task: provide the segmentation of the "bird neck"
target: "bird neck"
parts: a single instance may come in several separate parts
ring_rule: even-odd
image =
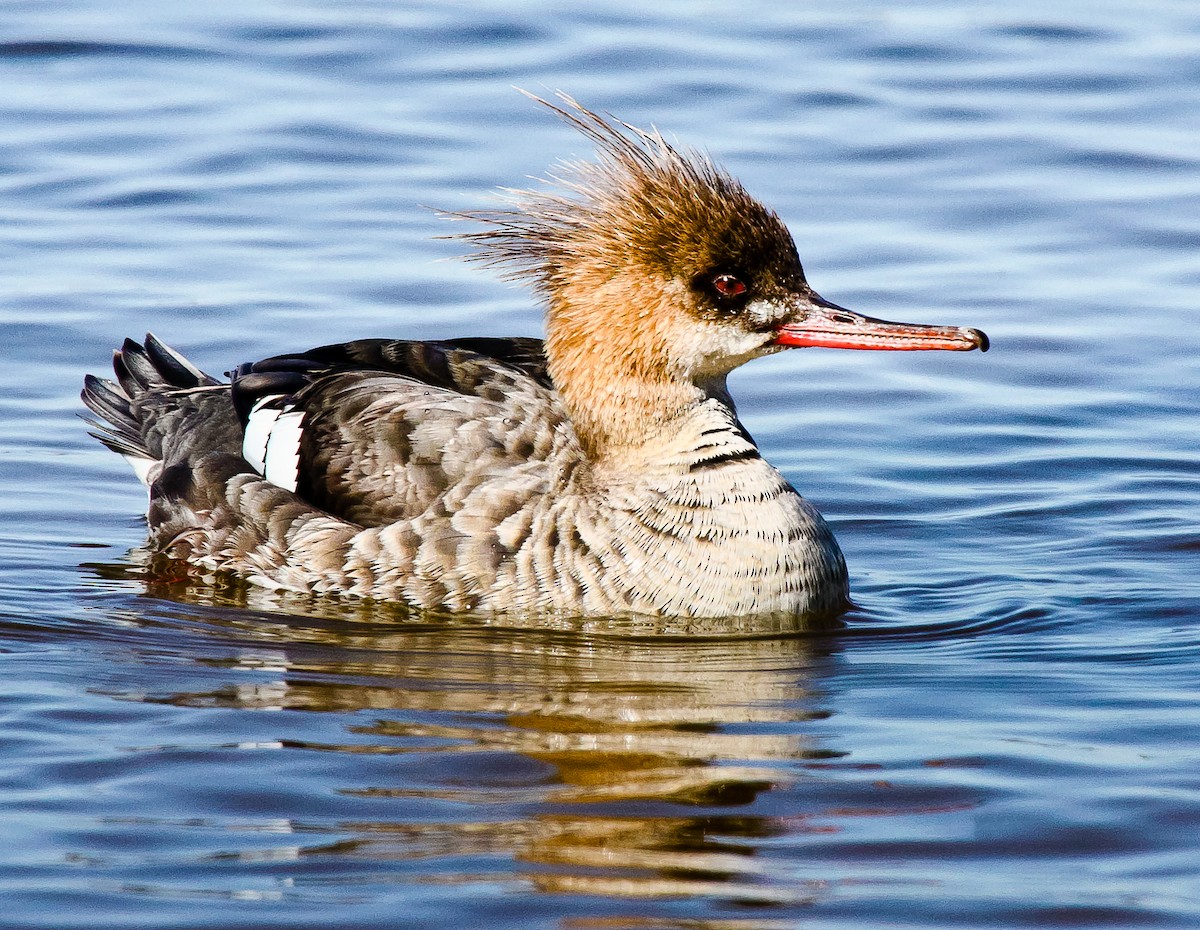
[[[668,341],[680,313],[677,300],[652,288],[641,288],[621,276],[594,283],[580,281],[553,296],[547,323],[546,353],[549,371],[586,453],[595,461],[608,459],[658,441],[673,430],[673,423],[716,394],[724,397],[724,378],[718,384],[698,383],[673,369]]]

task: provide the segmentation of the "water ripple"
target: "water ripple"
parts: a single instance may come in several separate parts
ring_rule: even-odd
[[[0,924],[29,930],[142,925],[561,928],[1067,927],[1200,925],[1193,838],[1200,824],[1195,675],[1200,661],[1198,335],[1195,312],[1200,107],[1197,9],[1187,4],[970,7],[942,0],[852,8],[835,3],[637,8],[620,0],[558,8],[498,3],[174,4],[9,2],[0,57],[6,298],[0,310],[0,659],[0,814],[11,841],[0,850]],[[730,380],[740,414],[772,462],[827,515],[847,555],[857,607],[840,626],[520,621],[420,614],[379,605],[277,598],[222,579],[147,577],[138,561],[145,493],[76,419],[81,372],[100,371],[122,336],[153,330],[218,372],[249,359],[353,337],[537,333],[537,301],[460,262],[429,205],[465,210],[589,147],[510,89],[563,88],[599,108],[709,150],[789,222],[813,285],[828,298],[882,318],[981,326],[994,340],[986,354],[791,352],[747,366]]]

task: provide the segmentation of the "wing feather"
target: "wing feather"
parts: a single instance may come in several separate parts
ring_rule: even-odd
[[[576,456],[558,454],[577,441],[546,372],[540,339],[465,339],[442,342],[363,340],[241,366],[233,377],[234,404],[247,420],[248,457],[259,471],[322,510],[361,526],[380,526],[421,516],[446,516],[455,513],[477,488],[502,474],[523,482],[554,486],[553,469]],[[273,471],[262,450],[275,448],[274,430],[291,431],[278,444],[289,447],[286,466]],[[291,453],[295,449],[294,486]],[[272,409],[288,411],[273,417]]]

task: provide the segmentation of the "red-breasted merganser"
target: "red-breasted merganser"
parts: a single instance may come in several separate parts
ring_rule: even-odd
[[[838,544],[820,514],[765,460],[739,421],[726,387],[726,374],[746,361],[797,346],[892,350],[987,350],[987,336],[973,328],[889,323],[852,313],[819,297],[807,284],[792,238],[781,220],[705,156],[670,146],[659,133],[610,121],[561,94],[561,105],[539,100],[591,140],[599,150],[595,162],[563,164],[543,191],[511,191],[509,209],[460,215],[487,225],[466,235],[484,259],[533,284],[547,304],[546,339],[361,340],[240,365],[229,384],[218,382],[152,336],[115,352],[116,383],[87,376],[82,396],[103,444],[127,457],[149,489],[150,549],[207,569],[230,571],[270,588],[312,593],[333,592],[455,610],[716,617],[762,614],[836,615],[848,606],[847,572]]]

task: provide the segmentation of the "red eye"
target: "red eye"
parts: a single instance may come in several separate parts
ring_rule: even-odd
[[[735,276],[730,274],[719,274],[713,280],[713,286],[719,295],[728,298],[737,297],[746,293],[747,289],[746,285],[742,280]]]

